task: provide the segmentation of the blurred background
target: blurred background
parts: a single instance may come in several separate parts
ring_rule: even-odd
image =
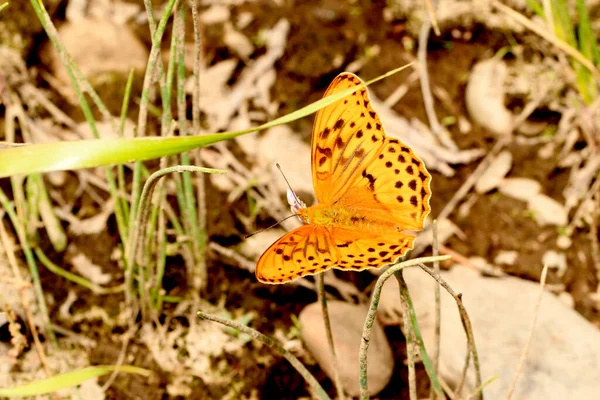
[[[505,397],[536,314],[540,319],[514,398],[591,398],[600,392],[600,333],[600,255],[598,227],[600,208],[600,103],[598,99],[600,1],[356,0],[200,0],[179,2],[165,24],[153,84],[148,87],[146,136],[200,134],[246,129],[287,114],[320,99],[333,77],[347,70],[366,81],[411,62],[411,66],[369,87],[370,96],[389,136],[399,137],[423,159],[432,177],[431,214],[409,257],[432,254],[432,220],[437,218],[440,253],[453,256],[441,265],[447,280],[462,295],[471,317],[481,359],[483,380],[498,376],[489,386],[488,398]],[[284,181],[274,163],[279,163],[294,189],[308,206],[314,203],[310,159],[312,116],[178,156],[144,163],[141,179],[163,166],[189,163],[228,171],[227,175],[181,175],[165,178],[156,194],[143,255],[148,270],[135,278],[138,315],[124,296],[126,229],[135,177],[133,164],[0,179],[3,199],[0,262],[0,387],[8,387],[92,365],[129,364],[152,370],[152,377],[122,374],[87,381],[78,388],[80,399],[298,399],[312,396],[304,380],[279,353],[246,335],[196,317],[198,309],[229,318],[279,340],[304,363],[333,398],[336,394],[313,276],[278,286],[262,285],[254,276],[255,261],[272,242],[300,223],[294,218],[246,240],[243,236],[267,227],[289,215]],[[46,0],[48,18],[73,61],[106,108],[91,107],[100,138],[132,137],[138,127],[143,85],[156,26],[168,6],[166,1]],[[0,140],[25,144],[94,138],[68,72],[30,2],[12,2],[0,12]],[[379,271],[327,271],[325,281],[342,380],[348,396],[358,396],[357,354],[368,302]],[[371,395],[382,400],[409,397],[401,307],[395,282],[382,295],[369,361]],[[449,394],[459,385],[466,349],[461,325],[449,297],[443,304],[439,368]],[[426,344],[434,344],[433,281],[413,271],[407,277]],[[418,397],[429,397],[429,381],[421,364],[417,364]],[[543,266],[547,266],[546,293],[539,311],[535,308]],[[471,375],[456,398],[466,398],[476,387]],[[78,398],[68,389],[51,398]],[[168,76],[173,76],[173,92],[163,92]],[[84,88],[88,102],[97,104],[91,90]],[[119,177],[116,198],[110,180]]]

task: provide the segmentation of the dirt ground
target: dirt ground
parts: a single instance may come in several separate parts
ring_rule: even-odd
[[[403,19],[381,22],[386,2],[360,0],[347,7],[345,2],[312,0],[297,2],[243,2],[231,8],[232,17],[249,11],[255,19],[240,32],[251,38],[283,17],[290,21],[291,28],[284,56],[276,63],[277,78],[270,94],[280,103],[279,115],[284,115],[320,98],[330,81],[350,63],[374,44],[379,45],[379,54],[360,67],[359,76],[369,79],[413,60],[416,54],[416,38],[408,32]],[[491,261],[502,250],[514,250],[519,253],[518,262],[502,268],[508,274],[532,281],[539,281],[543,254],[554,247],[559,234],[555,227],[540,227],[528,213],[524,203],[493,191],[478,198],[465,218],[458,217],[456,209],[450,218],[464,233],[463,239],[452,237],[445,246],[466,257],[479,256]],[[316,301],[316,293],[303,287],[287,285],[271,286],[260,284],[251,273],[228,262],[213,252],[208,252],[209,277],[206,300],[229,310],[253,310],[252,327],[268,335],[279,329],[288,332],[294,325],[292,318],[305,306]],[[472,34],[458,39],[447,28],[439,38],[431,34],[428,51],[430,85],[442,88],[448,93],[457,113],[467,115],[465,100],[466,78],[475,63],[506,46],[508,34],[476,25],[459,31]],[[309,396],[304,380],[284,359],[265,346],[249,341],[236,356],[227,355],[225,360],[231,374],[240,384],[236,398],[295,399]],[[229,384],[212,385],[195,378],[188,396],[169,396],[166,389],[170,377],[153,359],[142,342],[134,339],[129,346],[128,363],[151,369],[155,374],[151,380],[133,375],[119,375],[109,390],[107,397],[117,399],[217,399],[233,393]],[[550,270],[548,284],[564,284],[566,291],[572,295],[576,310],[593,323],[600,327],[600,313],[588,299],[588,294],[598,286],[588,230],[579,230],[572,235],[573,244],[566,252],[569,269],[561,276]],[[507,146],[513,157],[513,165],[509,175],[535,179],[542,184],[544,193],[562,203],[570,171],[559,167],[557,157],[541,158],[537,155],[542,144],[525,145],[514,142]],[[244,240],[245,228],[237,221],[236,210],[248,215],[248,201],[244,197],[227,207],[227,194],[207,182],[207,197],[214,210],[208,214],[208,239],[225,247],[235,247]],[[116,316],[122,306],[122,296],[94,295],[43,269],[41,275],[43,288],[51,288],[50,316],[56,316],[71,291],[78,293],[72,312],[87,310],[94,306],[104,309],[109,316]],[[113,214],[108,220],[108,229],[97,235],[69,235],[68,240],[118,282],[124,274],[111,257],[119,243],[117,225]],[[119,339],[127,329],[118,325],[110,326],[98,319],[95,323],[85,320],[67,328],[98,342],[89,354],[91,364],[113,364],[123,345]],[[476,168],[479,162],[455,166],[455,174],[451,179],[433,170],[431,207],[434,218]],[[397,361],[393,380],[378,397],[382,399],[408,398],[404,337],[398,327],[387,327],[386,332]],[[460,149],[479,148],[489,151],[497,139],[493,134],[474,124],[469,134],[461,134],[455,125],[448,128]],[[203,39],[205,58],[213,63],[235,57],[223,40],[223,30],[217,26],[208,26]],[[418,80],[393,109],[401,115],[428,123]],[[167,258],[168,266],[163,287],[170,296],[185,296],[188,289],[184,269],[173,267],[184,264],[180,255]],[[373,86],[371,90],[381,98],[385,98],[410,75],[403,71]],[[37,53],[46,37],[41,33],[33,38],[35,43],[27,57],[29,68],[44,71],[49,70]],[[338,276],[364,289],[376,279],[370,272],[352,273],[335,272]],[[68,201],[76,196],[78,186],[77,175],[69,173],[58,194]],[[56,264],[68,263],[76,254],[54,253],[47,237],[41,236],[41,247]],[[313,118],[305,118],[289,124],[295,133],[309,143]],[[83,215],[93,215],[98,211],[92,199],[78,196],[74,206]],[[552,110],[537,110],[529,119],[556,125],[558,116]],[[78,122],[83,120],[81,112],[57,95],[52,99]],[[330,394],[334,394],[334,386],[314,362],[309,368]],[[106,90],[108,107],[118,114],[122,92]],[[277,222],[267,214],[257,216],[256,230]],[[523,99],[509,99],[508,108],[517,114],[523,107]],[[419,368],[420,397],[428,395],[424,372]],[[58,26],[65,17],[60,5],[54,11],[54,21]],[[169,330],[190,322],[182,318],[170,319]],[[168,320],[176,305],[166,304],[162,321]],[[345,58],[334,66],[332,62],[332,47]],[[136,28],[141,39],[149,47],[149,34]],[[401,44],[411,39],[415,48],[409,51]],[[436,99],[435,110],[445,110],[445,105]],[[11,192],[8,181],[0,181],[7,194]],[[9,341],[8,332],[3,332],[0,340]],[[38,85],[46,85],[42,76],[38,75]],[[215,369],[224,360],[213,359]]]

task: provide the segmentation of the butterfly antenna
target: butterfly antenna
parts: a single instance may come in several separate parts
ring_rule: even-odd
[[[247,239],[257,234],[265,231],[274,227],[278,225],[284,221],[288,219],[296,216],[296,214],[291,214],[293,215],[288,216],[281,220],[275,223],[268,227],[252,233],[245,235],[244,238]]]
[[[295,192],[292,188],[284,173],[283,172],[281,167],[279,163],[276,163],[276,167],[278,168],[282,175],[285,181],[297,202],[301,203],[300,199],[298,197]]]

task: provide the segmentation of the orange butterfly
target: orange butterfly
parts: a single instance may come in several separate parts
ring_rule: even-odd
[[[414,236],[403,232],[422,230],[425,217],[430,213],[430,176],[422,160],[407,146],[397,139],[387,137],[377,114],[371,106],[365,87],[317,111],[312,138],[312,167],[313,183],[318,204],[311,207],[297,206],[297,214],[305,224],[281,237],[263,253],[256,266],[256,275],[259,281],[272,284],[284,283],[303,276],[319,273],[331,268],[357,271],[393,263],[413,247]],[[336,77],[327,90],[325,96],[359,85],[363,82],[352,73],[342,73]]]

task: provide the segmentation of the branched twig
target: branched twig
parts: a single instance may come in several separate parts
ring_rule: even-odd
[[[448,217],[464,196],[466,196],[477,181],[490,164],[494,158],[508,142],[509,138],[508,136],[504,136],[498,140],[494,146],[477,167],[468,179],[467,179],[442,210],[438,217],[439,221]]]
[[[527,355],[533,335],[543,297],[544,291],[544,287],[547,275],[548,265],[544,265],[541,275],[540,282],[540,291],[534,310],[528,337],[520,357],[515,375],[507,392],[506,396],[506,400],[510,400],[511,397],[514,391],[519,377],[521,373],[525,363]]]
[[[258,340],[271,347],[281,353],[284,358],[289,361],[292,366],[301,374],[316,395],[321,399],[330,399],[324,389],[323,389],[315,378],[297,358],[283,347],[281,343],[253,329],[230,320],[221,318],[217,316],[198,311],[198,317],[218,323],[230,327],[247,334],[256,340]]]
[[[360,395],[360,400],[367,400],[369,396],[367,376],[367,353],[371,336],[371,330],[374,323],[379,302],[382,288],[385,282],[395,273],[405,268],[423,263],[432,262],[436,260],[441,261],[451,258],[448,256],[439,256],[437,257],[425,257],[406,261],[395,265],[386,270],[378,279],[374,288],[371,302],[364,326],[359,353],[359,373]]]
[[[317,277],[316,281],[318,298],[321,305],[325,329],[327,334],[327,338],[331,353],[331,358],[334,376],[334,382],[338,395],[341,400],[345,399],[344,391],[340,376],[335,349],[332,330],[328,310],[324,282],[324,273],[320,273]]]
[[[448,285],[442,277],[433,270],[421,263],[419,263],[420,268],[426,272],[436,280],[456,301],[463,326],[467,337],[469,349],[474,362],[476,383],[477,387],[482,386],[481,374],[478,354],[477,351],[471,323],[470,319],[462,301],[462,294],[456,294],[452,288]],[[481,391],[478,395],[478,400],[483,400],[483,394]]]

